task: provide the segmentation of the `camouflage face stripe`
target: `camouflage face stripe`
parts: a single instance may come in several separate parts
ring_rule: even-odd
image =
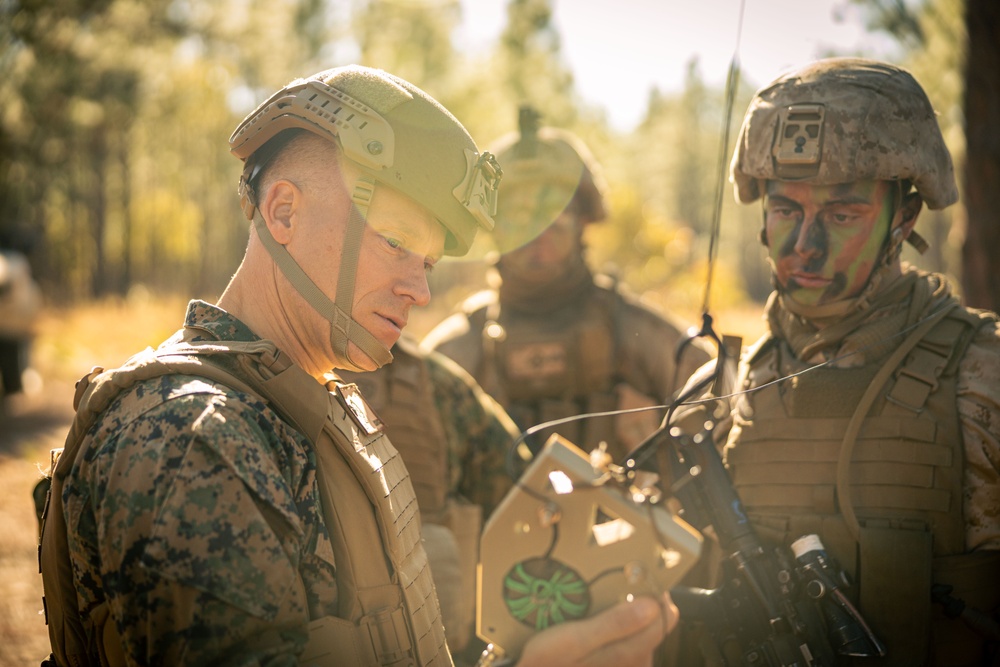
[[[769,261],[780,291],[802,305],[817,306],[858,296],[879,262],[893,214],[892,197],[894,191],[885,181],[863,181],[837,186],[822,186],[769,180],[765,200],[765,224]]]

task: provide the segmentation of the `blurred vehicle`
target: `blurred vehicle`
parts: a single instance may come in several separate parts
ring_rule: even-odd
[[[30,266],[24,254],[10,250],[0,250],[0,396],[22,391],[22,375],[29,366],[30,348],[41,311],[42,302],[41,291],[31,274]]]

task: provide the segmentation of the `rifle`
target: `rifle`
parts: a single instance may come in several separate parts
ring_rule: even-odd
[[[731,482],[712,437],[713,421],[706,421],[702,431],[690,436],[668,422],[634,450],[654,451],[670,469],[674,495],[683,507],[682,517],[700,532],[711,526],[724,553],[722,586],[711,590],[677,586],[670,591],[683,619],[702,621],[720,654],[715,657],[728,667],[825,667],[837,664],[837,656],[872,657],[886,655],[884,647],[843,592],[848,583],[845,574],[827,554],[817,535],[802,536],[790,549],[765,547],[748,519],[742,503]]]

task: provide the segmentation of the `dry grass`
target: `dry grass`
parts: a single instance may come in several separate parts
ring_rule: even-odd
[[[33,352],[33,364],[45,378],[74,382],[95,365],[111,367],[119,364],[145,346],[156,345],[182,326],[187,300],[179,298],[153,297],[144,290],[136,288],[130,292],[129,298],[47,310],[42,318]]]

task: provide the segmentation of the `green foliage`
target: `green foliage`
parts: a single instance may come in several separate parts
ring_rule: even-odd
[[[385,69],[409,81],[418,82],[430,92],[449,76],[455,56],[451,44],[450,36],[460,17],[459,0],[442,0],[427,2],[418,2],[398,0],[373,0],[356,12],[353,23],[354,36],[358,42],[361,54],[360,63]]]

